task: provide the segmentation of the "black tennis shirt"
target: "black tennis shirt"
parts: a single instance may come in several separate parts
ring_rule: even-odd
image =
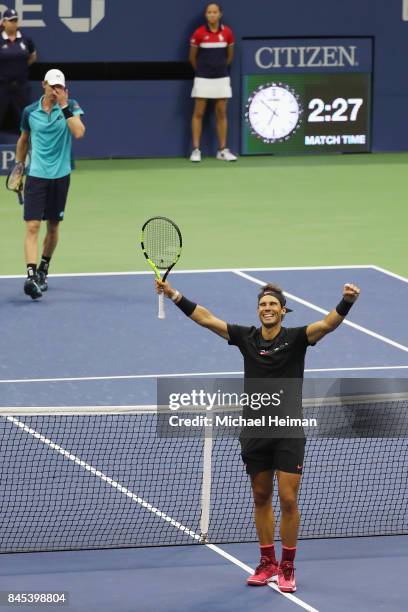
[[[297,378],[302,379],[304,375],[304,365],[306,350],[310,345],[307,338],[306,326],[289,328],[282,327],[278,335],[271,341],[265,340],[262,336],[261,329],[254,326],[248,327],[232,324],[228,324],[229,344],[238,347],[244,359],[244,366],[245,378]]]
[[[305,356],[309,343],[306,332],[306,326],[290,328],[282,327],[278,335],[271,341],[264,339],[260,328],[228,324],[229,344],[238,347],[244,359],[244,384],[245,392],[253,399],[265,393],[270,397],[278,393],[280,399],[278,404],[272,403],[254,407],[253,401],[243,408],[243,417],[250,418],[265,416],[299,418],[302,414],[302,391],[304,371]],[[251,438],[271,437],[275,438],[290,437],[300,437],[304,435],[303,428],[271,428],[267,426],[259,428],[244,427],[240,437]]]

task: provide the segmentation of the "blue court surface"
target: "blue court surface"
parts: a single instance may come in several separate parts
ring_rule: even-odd
[[[157,320],[157,302],[151,274],[51,275],[48,294],[35,303],[22,294],[22,277],[0,277],[0,300],[2,315],[2,358],[0,362],[0,407],[54,407],[143,406],[156,404],[156,377],[191,376],[203,377],[234,376],[242,372],[242,359],[238,350],[190,321],[167,300],[167,320]],[[271,587],[248,588],[244,579],[258,561],[258,543],[181,546],[0,554],[0,591],[68,591],[70,599],[65,609],[76,611],[128,611],[273,610],[277,612],[301,609],[335,612],[353,608],[359,612],[405,610],[408,599],[408,535],[300,540],[296,564],[298,589],[294,596],[281,594]],[[295,269],[182,271],[172,274],[169,281],[184,294],[233,324],[257,324],[256,297],[259,285],[272,281],[284,288],[293,313],[286,315],[285,326],[300,326],[317,320],[338,303],[344,283],[353,282],[361,287],[361,296],[342,327],[307,352],[305,377],[340,378],[408,378],[407,280],[374,266]],[[401,505],[407,507],[407,473],[400,475]],[[0,522],[7,514],[1,477]],[[19,465],[2,450],[0,454],[3,465]],[[83,460],[92,464],[92,433],[89,438],[90,450]],[[375,499],[366,501],[365,514],[369,513]],[[58,610],[65,607],[48,605],[43,609]],[[228,525],[229,516],[221,516],[220,521]],[[66,448],[67,439],[54,441]],[[52,460],[55,449],[46,449]],[[107,520],[116,521],[107,509]],[[110,476],[108,461],[103,472]],[[374,462],[377,447],[371,447]],[[401,447],[406,449],[406,440],[400,440]],[[70,441],[72,453],[77,449]]]

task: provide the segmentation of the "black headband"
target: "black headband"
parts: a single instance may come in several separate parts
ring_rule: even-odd
[[[265,295],[271,295],[277,298],[280,303],[282,308],[285,307],[287,313],[288,312],[292,312],[292,309],[288,308],[286,305],[286,299],[284,295],[275,291],[271,289],[266,289],[262,294],[261,298]]]

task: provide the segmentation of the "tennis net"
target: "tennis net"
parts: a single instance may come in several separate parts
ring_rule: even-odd
[[[159,438],[157,429],[160,412],[156,406],[102,407],[71,408],[0,408],[0,552],[62,550],[255,541],[251,490],[240,457],[239,440],[233,436],[214,435],[204,426],[200,434]],[[408,453],[408,394],[391,394],[387,396],[360,397],[325,401],[325,417],[319,432],[309,433],[299,502],[302,516],[300,538],[363,536],[408,533],[407,495]],[[323,409],[314,400],[304,402],[304,415],[311,417]],[[274,507],[280,508],[275,492]]]

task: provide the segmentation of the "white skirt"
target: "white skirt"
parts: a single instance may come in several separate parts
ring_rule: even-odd
[[[232,98],[232,92],[230,82],[230,77],[226,77],[216,78],[209,78],[195,77],[193,87],[191,94],[191,98],[218,99]]]

